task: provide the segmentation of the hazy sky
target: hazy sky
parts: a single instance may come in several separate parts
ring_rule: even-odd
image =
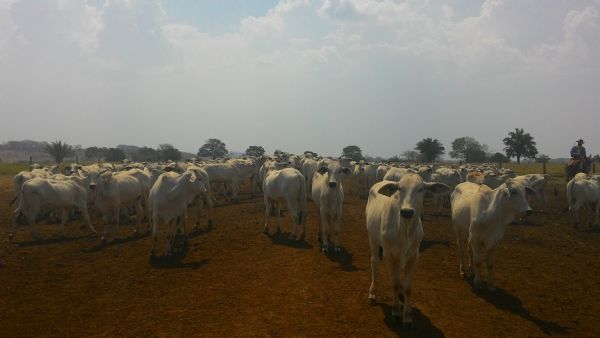
[[[502,139],[517,126],[534,135],[539,151],[554,157],[566,157],[573,142],[582,136],[590,153],[600,153],[600,0],[512,0],[465,1],[319,0],[256,1],[210,0],[199,1],[73,0],[0,0],[0,142],[11,140],[61,140],[82,146],[127,144],[156,146],[160,143],[171,143],[182,150],[196,152],[207,138],[220,138],[232,150],[244,151],[248,145],[263,145],[269,152],[276,148],[298,153],[307,150],[338,156],[343,146],[356,143],[366,154],[388,156],[410,149],[423,137],[437,137],[449,150],[452,139],[471,135],[495,151],[502,151]]]

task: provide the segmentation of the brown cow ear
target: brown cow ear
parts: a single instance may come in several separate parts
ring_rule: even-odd
[[[384,195],[390,197],[399,190],[399,186],[398,182],[391,182],[390,180],[390,182],[382,186],[377,192],[382,195]]]

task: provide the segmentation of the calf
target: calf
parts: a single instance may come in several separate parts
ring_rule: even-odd
[[[273,204],[275,206],[277,217],[277,232],[280,232],[280,203],[286,200],[292,219],[292,223],[291,232],[289,238],[296,239],[297,226],[302,226],[302,231],[299,239],[303,240],[305,235],[306,207],[306,183],[303,175],[297,169],[291,168],[285,168],[280,170],[270,170],[267,174],[263,183],[263,187],[266,216],[264,230],[265,234],[269,234],[268,223]]]
[[[330,161],[328,165],[320,168],[313,176],[312,197],[313,202],[319,205],[319,229],[316,236],[322,240],[322,253],[328,252],[328,235],[330,228],[334,228],[332,239],[336,253],[340,253],[340,223],[342,212],[342,205],[344,198],[344,193],[341,178],[344,175],[351,175],[350,169],[346,167],[342,167],[339,161]]]
[[[509,178],[501,185],[493,190],[487,186],[468,182],[461,183],[455,188],[451,196],[452,221],[457,240],[460,274],[465,275],[470,275],[473,268],[471,264],[475,266],[474,288],[481,289],[481,281],[480,272],[482,251],[486,251],[488,275],[487,286],[490,291],[494,291],[493,280],[493,268],[495,247],[502,238],[507,224],[511,223],[519,213],[532,213],[525,196],[533,191],[521,182]],[[464,250],[470,247],[469,256],[469,268],[465,270],[463,262]]]
[[[579,224],[579,209],[582,207],[586,207],[588,214],[588,227],[591,227],[592,211],[595,213],[595,225],[598,225],[600,210],[600,177],[594,176],[590,179],[588,179],[585,173],[578,173],[573,179],[568,182],[567,187],[567,199],[570,213],[574,221],[575,228],[578,228]]]
[[[377,272],[381,258],[387,264],[392,284],[393,292],[392,317],[402,317],[402,323],[409,326],[412,322],[412,311],[410,305],[411,286],[419,254],[419,248],[423,235],[423,230],[420,217],[423,201],[423,195],[425,191],[440,193],[451,188],[439,183],[425,183],[418,174],[409,173],[402,176],[398,182],[384,181],[375,184],[370,190],[366,211],[367,227],[371,252],[372,283],[369,292],[369,298],[374,304],[376,300],[377,278]],[[400,282],[400,273],[404,269],[404,282]]]

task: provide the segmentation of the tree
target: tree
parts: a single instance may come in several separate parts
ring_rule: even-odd
[[[123,150],[119,148],[104,148],[104,160],[106,161],[113,162],[117,162],[121,161],[126,158],[126,156]]]
[[[61,141],[56,141],[51,143],[46,146],[45,151],[54,158],[56,163],[59,164],[67,157],[72,156],[74,153],[72,146],[68,145],[66,142],[64,143]]]
[[[210,157],[213,159],[219,158],[225,156],[228,152],[224,143],[218,139],[210,138],[206,142],[198,151],[198,156],[203,157]]]
[[[155,161],[159,161],[160,157],[158,151],[152,148],[148,147],[140,147],[133,155],[133,160],[138,161],[144,161],[148,162]]]
[[[89,159],[96,161],[99,161],[100,157],[101,159],[103,155],[103,150],[95,146],[92,147],[89,147],[85,149],[84,153],[86,158]]]
[[[405,151],[401,154],[404,159],[409,162],[416,162],[418,158],[419,154],[417,151],[412,150],[409,150]]]
[[[424,157],[425,162],[434,162],[437,158],[445,153],[445,149],[441,143],[437,139],[427,138],[422,139],[424,140],[419,141],[416,145],[415,149],[419,151]]]
[[[483,145],[473,138],[468,136],[466,137],[462,137],[455,139],[452,143],[452,150],[448,153],[452,157],[469,163],[484,162],[487,160],[487,153],[486,155],[488,149],[487,145]]]
[[[537,163],[548,163],[550,159],[550,157],[549,156],[545,154],[540,154],[542,155],[537,156],[535,160],[536,160]]]
[[[388,162],[393,163],[398,163],[402,162],[402,159],[397,155],[396,155],[392,157],[387,160]]]
[[[495,154],[491,155],[489,159],[491,162],[500,163],[510,163],[510,159],[505,155],[501,153],[497,152]]]
[[[592,161],[596,163],[600,163],[600,154],[597,154],[592,157]]]
[[[342,150],[342,156],[350,159],[355,161],[359,161],[363,159],[361,148],[355,145],[351,145],[344,147]]]
[[[264,155],[265,151],[263,147],[261,146],[250,146],[246,149],[245,153],[247,156],[260,157]]]
[[[160,144],[158,149],[157,150],[160,160],[165,161],[171,160],[173,161],[177,161],[181,159],[181,152],[171,144]]]
[[[525,133],[523,129],[515,128],[515,132],[509,132],[509,137],[504,138],[503,142],[506,146],[504,149],[508,157],[517,157],[517,162],[519,165],[521,157],[528,158],[535,158],[538,152],[534,139],[529,133]]]

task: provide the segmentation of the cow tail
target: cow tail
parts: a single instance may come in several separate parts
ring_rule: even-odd
[[[574,188],[574,180],[571,180],[567,185],[567,197],[568,207],[570,211],[573,207],[575,203]]]
[[[297,178],[299,182],[299,187],[300,189],[298,199],[299,197],[298,204],[300,209],[298,213],[298,221],[299,225],[304,224],[306,220],[306,207],[307,193],[306,182],[303,176],[299,175]]]

